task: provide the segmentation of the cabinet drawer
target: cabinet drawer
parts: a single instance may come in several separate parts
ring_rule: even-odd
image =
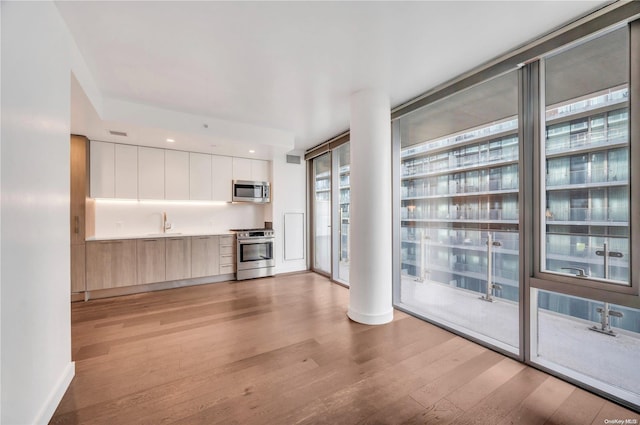
[[[235,256],[232,254],[223,254],[225,255],[220,255],[220,265],[234,265],[235,263]]]
[[[220,246],[227,245],[233,245],[234,243],[234,239],[235,239],[234,235],[221,235],[223,236],[219,236],[219,238]]]
[[[221,245],[220,248],[220,253],[221,255],[234,254],[235,250],[233,245]]]
[[[225,265],[220,265],[220,274],[230,274],[235,272],[235,265],[233,264],[223,264]]]

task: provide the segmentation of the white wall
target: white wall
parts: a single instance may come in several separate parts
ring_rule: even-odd
[[[52,2],[3,2],[1,19],[2,85],[2,106],[0,171],[1,201],[1,324],[1,423],[6,424],[47,423],[74,374],[74,366],[71,362],[69,240],[69,152],[70,66],[69,33]]]
[[[274,231],[276,237],[275,242],[276,273],[283,273],[303,270],[307,269],[306,235],[307,219],[305,210],[306,204],[306,171],[303,151],[293,151],[289,152],[281,151],[275,153],[272,162],[272,207],[271,211]],[[285,213],[305,213],[304,231],[292,236],[303,240],[304,258],[295,260],[284,260],[284,217]],[[286,153],[301,156],[301,164],[290,164],[286,162]]]
[[[226,203],[219,204],[190,202],[140,201],[109,201],[97,200],[95,211],[96,237],[129,236],[136,236],[154,233],[160,233],[162,228],[162,213],[167,212],[167,221],[171,223],[174,228],[170,231],[188,234],[213,234],[226,233],[233,228],[260,228],[264,226],[266,205],[243,203],[230,204]]]

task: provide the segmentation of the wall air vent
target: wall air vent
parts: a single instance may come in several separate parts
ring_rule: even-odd
[[[300,164],[301,162],[301,157],[297,155],[286,155],[286,159],[287,163],[294,164]]]
[[[112,135],[116,136],[127,137],[127,133],[125,132],[119,131],[109,130],[109,133]]]

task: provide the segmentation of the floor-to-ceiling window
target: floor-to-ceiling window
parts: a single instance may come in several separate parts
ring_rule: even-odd
[[[394,247],[394,306],[432,321],[639,410],[640,406],[640,368],[636,366],[640,353],[640,277],[632,265],[640,263],[640,199],[636,194],[640,176],[640,72],[640,21],[629,21],[611,27],[606,23],[581,28],[580,36],[559,37],[548,44],[548,49],[531,48],[531,57],[521,56],[508,66],[496,66],[494,73],[482,70],[393,112],[394,174]]]
[[[531,361],[640,406],[640,369],[636,366],[640,353],[640,311],[630,305],[618,305],[617,300],[630,300],[634,295],[631,267],[632,249],[631,216],[630,129],[629,26],[623,25],[618,28],[547,55],[540,62],[541,135],[537,141],[540,208],[537,218],[539,235],[534,278],[530,295],[533,304],[530,327]]]
[[[490,80],[411,113],[396,121],[396,143],[400,143],[400,256],[401,272],[400,287],[396,289],[396,303],[409,311],[481,339],[516,354],[519,348],[519,173],[518,77],[515,71]]]

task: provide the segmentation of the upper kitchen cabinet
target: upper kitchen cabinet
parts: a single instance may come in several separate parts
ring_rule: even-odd
[[[211,175],[212,183],[212,200],[216,201],[231,202],[232,199],[233,162],[231,157],[213,155],[211,158],[211,163],[212,171]]]
[[[236,180],[263,181],[269,181],[269,161],[241,158],[233,158],[233,179]]]
[[[251,175],[251,159],[243,158],[237,158],[235,157],[232,159],[233,163],[233,180],[252,180]]]
[[[269,161],[259,160],[251,160],[251,174],[252,176],[251,180],[260,181],[270,181]]]
[[[96,141],[90,141],[90,196],[94,198],[113,198],[115,195],[115,148],[113,143],[100,142]]]
[[[138,198],[138,147],[134,146],[95,141],[90,141],[90,196],[94,198],[124,198],[134,199]]]
[[[190,172],[190,154],[187,152],[171,150],[165,150],[165,171],[164,180],[165,188],[164,199],[173,200],[189,200]]]
[[[114,175],[115,181],[115,198],[138,199],[138,150],[137,146],[116,144],[115,147],[115,171]]]
[[[138,147],[138,193],[139,199],[165,199],[165,150],[161,149],[144,147]]]
[[[189,199],[194,200],[212,200],[212,162],[211,155],[199,153],[189,153],[190,168],[189,169],[189,176],[190,186]]]

